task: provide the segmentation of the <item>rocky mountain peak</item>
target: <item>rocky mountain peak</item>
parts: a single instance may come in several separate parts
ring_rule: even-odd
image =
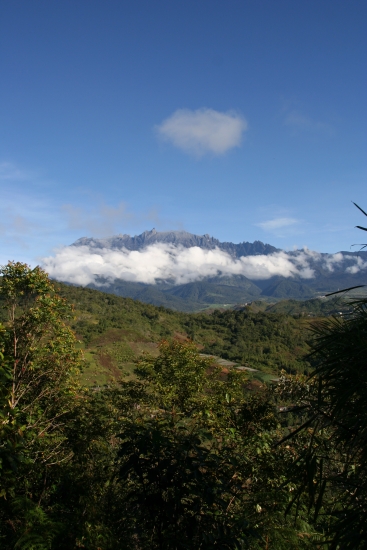
[[[110,237],[102,239],[84,237],[77,240],[72,246],[87,246],[95,248],[121,249],[124,248],[130,250],[139,250],[152,244],[159,243],[173,244],[177,246],[181,246],[186,248],[197,247],[204,249],[213,249],[218,248],[228,253],[233,257],[264,254],[271,254],[279,249],[259,241],[252,243],[245,241],[237,244],[230,242],[221,242],[208,234],[200,235],[193,234],[183,230],[176,230],[158,232],[154,227],[151,231],[148,230],[139,235],[132,236],[124,234],[120,234]]]

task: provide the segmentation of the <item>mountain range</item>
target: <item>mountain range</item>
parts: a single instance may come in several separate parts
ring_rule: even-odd
[[[321,253],[305,250],[284,251],[260,241],[235,243],[222,242],[208,235],[197,235],[184,231],[171,231],[159,232],[153,229],[136,236],[118,235],[102,239],[83,237],[64,249],[73,254],[75,269],[82,269],[86,275],[81,285],[149,303],[183,311],[197,311],[207,308],[229,306],[260,299],[271,301],[282,299],[308,299],[341,289],[364,284],[366,280],[367,251],[354,252],[344,251],[333,254]],[[60,280],[78,285],[78,280],[60,266],[55,257],[50,274]],[[200,262],[206,261],[204,271]],[[158,275],[152,279],[152,272]]]
[[[227,253],[234,258],[245,256],[265,254],[266,255],[280,250],[268,244],[265,244],[260,241],[255,241],[254,243],[244,242],[237,244],[230,242],[222,242],[207,234],[201,235],[197,235],[184,231],[173,231],[157,232],[154,227],[152,230],[143,232],[142,234],[132,237],[126,234],[121,234],[104,239],[99,239],[83,237],[76,241],[72,246],[87,246],[95,248],[103,248],[119,250],[124,248],[131,251],[140,250],[148,246],[158,243],[170,244],[186,248],[197,247],[207,250],[213,250],[218,249]]]

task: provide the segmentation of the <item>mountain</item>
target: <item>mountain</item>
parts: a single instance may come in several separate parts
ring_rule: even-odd
[[[270,254],[279,250],[271,245],[256,241],[254,243],[244,242],[237,244],[230,242],[221,242],[207,234],[199,236],[185,231],[177,231],[157,232],[154,228],[150,231],[146,231],[139,235],[131,237],[130,235],[122,234],[103,239],[99,239],[84,237],[77,240],[72,246],[87,246],[93,248],[103,248],[115,250],[120,250],[124,248],[128,250],[140,250],[150,245],[158,243],[170,244],[186,248],[197,247],[208,250],[213,250],[217,248],[226,252],[234,258],[238,258],[242,256],[265,254]]]
[[[136,236],[117,235],[103,239],[82,237],[68,247],[65,255],[55,260],[51,267],[55,268],[51,275],[61,281],[78,284],[147,303],[187,312],[246,303],[256,300],[277,301],[285,298],[300,300],[309,299],[345,288],[364,284],[366,280],[367,251],[355,252],[344,251],[334,254],[320,253],[308,250],[284,251],[260,241],[235,243],[223,242],[208,235],[197,235],[184,231],[171,231],[159,232],[153,229]],[[65,269],[65,257],[70,265]],[[83,277],[78,277],[79,271],[83,272]]]
[[[268,286],[262,291],[262,295],[277,298],[288,298],[301,299],[303,300],[314,296],[315,294],[311,287],[303,283],[303,282],[286,279],[282,279]]]
[[[111,282],[103,281],[104,285],[101,285],[102,280],[99,280],[98,283],[91,283],[85,286],[92,289],[100,290],[123,297],[130,298],[149,304],[166,307],[174,310],[186,312],[197,311],[205,307],[201,303],[193,299],[189,300],[167,292],[171,287],[169,289],[165,286],[157,284],[156,285],[132,282],[120,279],[116,279]]]
[[[131,298],[146,303],[185,312],[199,311],[208,307],[228,305],[242,303],[259,298],[262,290],[243,276],[225,277],[217,277],[180,285],[168,285],[164,283],[158,283],[154,285],[133,282],[117,279],[112,282],[103,281],[103,287],[99,279],[98,284],[92,283],[86,286],[93,289],[100,290],[120,296]]]
[[[165,290],[165,295],[169,295],[182,298],[187,301],[194,301],[200,304],[204,303],[212,305],[219,304],[227,304],[240,303],[250,299],[254,299],[260,296],[261,290],[253,283],[245,277],[240,275],[229,277],[218,277],[208,278],[205,280],[181,285],[177,285]]]

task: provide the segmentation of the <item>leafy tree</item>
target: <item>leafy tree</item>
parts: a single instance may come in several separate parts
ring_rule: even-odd
[[[304,422],[286,438],[294,442],[299,437],[303,438],[303,449],[299,447],[293,471],[295,490],[291,504],[298,504],[306,493],[308,497],[308,506],[314,520],[322,523],[325,531],[325,540],[330,549],[361,549],[367,547],[367,371],[366,367],[367,347],[367,300],[361,299],[351,302],[353,313],[320,322],[314,326],[313,357],[317,365],[306,383],[295,389],[294,381],[287,384],[297,404],[291,408],[295,411],[302,411]],[[367,215],[360,207],[356,205],[363,214]],[[356,226],[360,229],[367,231],[364,227]]]
[[[0,534],[4,539],[4,544],[19,538],[19,545],[26,544],[25,538],[32,539],[35,546],[37,537],[47,549],[49,544],[42,533],[42,525],[46,525],[49,534],[56,530],[56,524],[52,527],[42,508],[43,502],[47,502],[50,491],[49,479],[52,468],[71,458],[64,431],[67,414],[76,407],[78,387],[77,377],[82,361],[75,338],[67,323],[72,314],[72,308],[57,295],[46,273],[38,267],[32,269],[25,264],[10,262],[1,268],[1,279],[0,294],[7,313],[7,320],[0,330],[1,365],[0,370],[0,426],[1,434],[0,507],[1,529]]]
[[[367,302],[360,301],[355,304],[354,313],[348,318],[337,318],[319,323],[315,328],[314,356],[318,359],[318,364],[308,381],[295,388],[294,380],[288,380],[285,392],[294,404],[289,408],[296,414],[302,414],[302,423],[286,438],[296,451],[296,460],[288,475],[295,485],[293,504],[298,504],[308,495],[308,507],[314,521],[322,524],[329,549],[343,548],[348,549],[365,548],[367,541],[367,427],[366,403],[367,397],[366,359],[367,353]]]
[[[193,343],[162,342],[158,358],[146,356],[138,365],[137,372],[147,390],[135,407],[121,422],[119,457],[117,476],[121,485],[120,499],[115,523],[128,537],[127,548],[177,549],[214,548],[308,548],[312,531],[304,514],[294,522],[283,517],[289,501],[289,486],[284,487],[288,468],[293,459],[292,453],[282,448],[274,451],[272,444],[280,435],[276,411],[266,390],[250,398],[244,391],[245,374],[235,373],[224,380],[220,369],[213,368],[208,360],[200,357]]]

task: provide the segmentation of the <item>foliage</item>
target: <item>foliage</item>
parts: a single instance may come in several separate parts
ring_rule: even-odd
[[[345,295],[328,298],[324,296],[319,298],[304,301],[292,300],[283,300],[275,304],[266,305],[266,309],[264,311],[271,313],[281,313],[294,316],[295,318],[300,317],[318,317],[337,316],[343,313],[349,313],[353,310],[350,304],[351,299],[346,299]],[[251,305],[251,309],[254,309],[259,306],[259,302],[255,302]]]
[[[72,315],[71,307],[56,294],[47,274],[39,268],[32,269],[24,264],[11,262],[1,269],[2,278],[0,290],[7,313],[7,320],[0,332],[1,366],[0,419],[1,441],[0,500],[1,536],[12,541],[12,531],[19,533],[22,547],[27,547],[26,539],[34,537],[30,525],[45,525],[41,504],[50,489],[47,482],[50,468],[69,459],[71,455],[65,440],[65,418],[76,405],[75,399],[78,388],[77,376],[81,363],[80,353],[76,348],[75,338],[65,321]],[[48,525],[47,530],[52,531]]]
[[[200,548],[204,547],[235,548],[243,547],[249,534],[249,527],[243,513],[236,505],[235,497],[241,486],[242,478],[234,475],[236,470],[227,458],[208,445],[208,434],[200,434],[196,426],[186,427],[170,416],[157,415],[156,418],[139,423],[134,422],[122,434],[124,441],[120,449],[122,463],[119,475],[123,481],[127,492],[126,498],[129,505],[129,516],[140,545],[146,548]]]
[[[199,326],[198,335],[201,328],[212,331],[213,339],[206,344],[204,351],[238,362],[257,369],[279,373],[282,369],[294,374],[310,370],[310,364],[304,359],[309,349],[307,341],[310,337],[309,328],[309,323],[283,314],[264,313],[260,312],[256,313],[247,308],[239,311],[214,311],[211,316],[200,316],[191,321]]]
[[[199,407],[204,408],[209,398],[208,394],[209,388],[213,391],[213,385],[209,382],[219,374],[220,369],[211,366],[211,360],[199,357],[197,348],[193,343],[182,344],[176,341],[172,342],[162,341],[159,346],[160,353],[157,358],[147,356],[138,363],[136,370],[138,377],[149,382],[150,391],[154,393],[156,405],[166,410],[178,411],[190,416],[191,412]],[[208,370],[213,371],[210,377]]]
[[[307,548],[311,530],[304,518],[296,520],[296,527],[284,517],[283,513],[289,500],[289,488],[279,489],[292,457],[281,449],[275,454],[271,444],[280,436],[276,410],[267,391],[249,398],[244,391],[245,375],[235,372],[224,381],[219,369],[213,369],[208,361],[201,358],[193,344],[161,342],[159,357],[146,357],[138,364],[137,371],[146,391],[135,406],[135,412],[128,415],[122,423],[118,478],[126,495],[119,506],[121,528],[130,533],[132,549],[134,539],[140,548],[261,548],[268,544],[280,549],[289,547],[292,542],[300,548]]]
[[[299,452],[293,471],[293,478],[297,488],[294,494],[294,505],[307,492],[309,501],[308,506],[315,520],[322,519],[330,549],[345,548],[364,548],[367,542],[367,447],[366,443],[367,439],[365,405],[367,397],[366,390],[367,383],[365,366],[367,350],[367,305],[365,301],[359,301],[354,304],[354,313],[348,318],[336,318],[320,323],[314,328],[316,337],[313,353],[318,360],[318,364],[309,382],[303,386],[303,391],[294,392],[294,382],[290,381],[288,386],[293,388],[293,398],[304,417],[304,421],[296,431],[303,436],[305,444],[304,449]],[[295,432],[289,436],[294,437]]]
[[[298,451],[293,470],[296,490],[291,505],[299,503],[305,492],[308,494],[308,506],[316,521],[322,517],[326,534],[325,539],[330,549],[361,549],[367,546],[367,424],[366,406],[367,394],[367,373],[366,368],[367,346],[367,299],[360,299],[350,303],[354,309],[349,315],[322,321],[314,326],[313,355],[317,363],[308,383],[294,390],[294,380],[289,384],[296,398],[295,409],[302,410],[306,417],[305,421],[286,438],[295,440],[299,435],[305,439],[304,449]],[[367,217],[366,212],[354,203],[357,208]],[[365,227],[357,226],[360,230],[367,231]]]

